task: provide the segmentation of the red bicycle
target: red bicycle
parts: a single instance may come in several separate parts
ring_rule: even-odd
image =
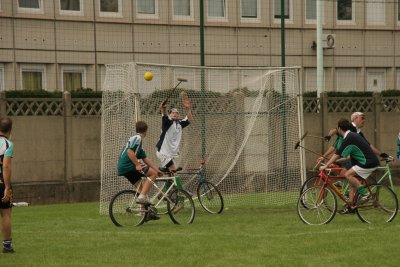
[[[367,223],[372,223],[391,222],[396,217],[398,209],[398,202],[396,194],[387,186],[383,184],[373,183],[361,178],[360,179],[371,195],[366,201],[361,201],[361,197],[356,193],[352,202],[344,195],[342,190],[340,190],[333,184],[332,180],[336,181],[346,179],[342,176],[335,175],[340,172],[341,168],[328,168],[318,174],[319,180],[313,185],[304,190],[299,197],[297,204],[297,212],[301,220],[306,224],[313,225],[327,224],[334,218],[338,209],[337,202],[337,196],[341,199],[349,212],[356,213],[361,221]]]

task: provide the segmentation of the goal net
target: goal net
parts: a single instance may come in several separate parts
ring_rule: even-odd
[[[168,97],[167,109],[176,108],[181,112],[181,118],[185,117],[182,101],[183,94],[191,99],[193,119],[188,127],[184,128],[180,148],[180,155],[176,162],[184,169],[199,167],[202,159],[206,160],[206,178],[218,186],[223,195],[226,207],[259,207],[283,205],[296,202],[298,195],[298,190],[301,183],[302,163],[302,154],[294,146],[302,132],[302,108],[300,104],[299,68],[244,68],[202,67],[133,63],[107,65],[102,99],[101,172],[100,213],[106,213],[112,196],[117,192],[132,187],[125,178],[117,176],[116,168],[119,153],[128,140],[134,133],[135,121],[144,120],[149,126],[148,132],[143,142],[147,154],[156,164],[160,164],[156,156],[156,145],[161,133],[160,103]],[[181,176],[183,187],[188,188],[197,182],[197,176]],[[143,77],[145,72],[153,72],[153,79],[147,82]],[[173,89],[183,79],[187,80]]]

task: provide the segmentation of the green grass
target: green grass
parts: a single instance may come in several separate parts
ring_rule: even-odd
[[[294,206],[276,209],[228,209],[219,215],[210,215],[198,209],[193,225],[174,225],[166,214],[158,221],[152,221],[141,226],[121,228],[115,227],[107,216],[98,214],[99,203],[81,203],[75,204],[14,207],[13,214],[14,225],[13,232],[14,247],[18,253],[0,255],[0,266],[112,266],[353,266],[398,266],[400,259],[398,251],[400,244],[400,218],[396,218],[393,223],[377,226],[362,223],[356,215],[337,215],[330,224],[322,226],[308,226],[302,223],[298,217]]]

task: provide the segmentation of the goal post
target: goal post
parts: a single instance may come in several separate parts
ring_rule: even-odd
[[[218,186],[224,197],[226,207],[275,206],[296,202],[303,172],[302,155],[294,146],[302,132],[303,113],[299,100],[301,92],[298,67],[282,68],[268,68],[206,67],[137,63],[107,64],[103,93],[101,144],[101,176],[100,213],[107,213],[109,200],[117,192],[130,186],[126,179],[117,176],[116,167],[120,150],[134,133],[134,128],[136,120],[144,120],[149,126],[148,132],[143,142],[148,156],[158,165],[155,146],[161,133],[161,116],[159,111],[160,103],[168,97],[167,109],[178,108],[183,119],[185,113],[182,103],[182,96],[187,95],[191,101],[193,118],[189,126],[183,129],[178,166],[185,168],[197,168],[204,158],[206,162],[206,178]],[[182,177],[183,186],[196,182],[194,177]],[[145,72],[153,73],[153,79],[148,81],[143,78]]]

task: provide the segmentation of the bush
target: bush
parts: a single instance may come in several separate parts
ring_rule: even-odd
[[[311,91],[303,93],[303,97],[317,97],[317,91]]]
[[[358,91],[351,91],[347,92],[329,92],[327,93],[329,97],[371,97],[373,94],[373,92],[367,91],[360,92]]]
[[[93,89],[89,88],[80,88],[73,91],[71,91],[71,97],[74,98],[101,98],[102,96],[102,91],[94,91]]]
[[[25,90],[11,90],[5,91],[6,98],[62,98],[62,96],[63,92],[59,91],[48,91],[40,89],[41,90],[29,90],[23,89]],[[74,98],[101,98],[102,96],[102,92],[100,91],[94,91],[90,88],[80,88],[71,92],[71,97]]]
[[[388,89],[386,90],[385,90],[381,92],[381,96],[387,97],[394,96],[400,96],[400,90],[394,89]]]
[[[62,96],[62,92],[58,91],[52,92],[40,89],[41,90],[29,90],[23,89],[25,90],[15,90],[5,91],[6,98],[61,98]]]

